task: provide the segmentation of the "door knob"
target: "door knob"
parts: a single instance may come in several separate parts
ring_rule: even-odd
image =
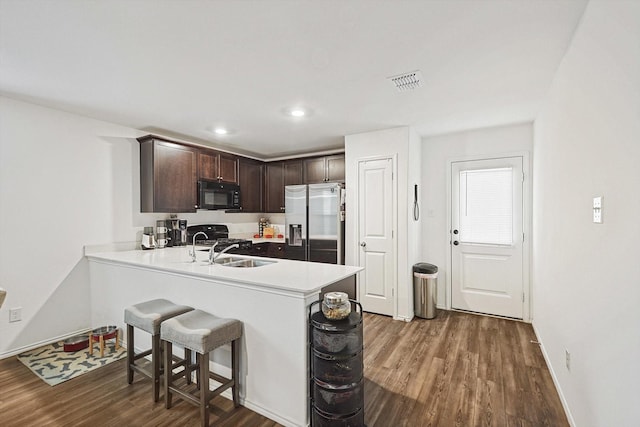
[[[366,242],[362,241],[364,242],[361,242],[360,246],[364,248],[365,246],[366,248]]]
[[[459,246],[459,241],[453,241],[453,244],[457,246],[458,244]]]

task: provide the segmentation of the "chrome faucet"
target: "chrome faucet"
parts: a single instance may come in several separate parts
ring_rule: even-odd
[[[208,237],[206,233],[202,232],[199,232],[195,233],[192,240],[193,240],[193,243],[192,250],[190,253],[191,259],[192,257],[192,262],[196,262],[197,261],[196,254],[195,245],[196,237],[201,234],[205,236],[206,239],[208,239]]]
[[[233,244],[229,246],[228,246],[219,252],[217,253],[215,252],[215,248],[218,244],[217,240],[212,246],[209,251],[209,264],[214,264],[217,258],[222,254],[230,250],[235,248],[239,248],[239,244]]]

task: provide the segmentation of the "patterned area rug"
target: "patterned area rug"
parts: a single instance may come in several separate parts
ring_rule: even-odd
[[[101,367],[118,360],[126,356],[126,349],[120,346],[116,351],[113,341],[106,341],[104,351],[104,357],[100,357],[100,352],[97,343],[94,344],[93,356],[89,354],[89,348],[84,349],[73,352],[65,352],[63,349],[63,341],[61,341],[22,353],[17,356],[20,361],[39,377],[48,384],[52,386],[56,385]]]

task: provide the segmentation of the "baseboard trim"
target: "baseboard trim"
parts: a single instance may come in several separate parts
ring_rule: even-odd
[[[77,331],[40,341],[32,344],[7,351],[3,352],[0,352],[0,360],[40,347],[46,345],[60,341],[74,336],[83,334],[87,334],[91,331],[90,327],[85,329],[77,330]]]
[[[532,322],[531,324],[535,334],[540,347],[548,369],[552,377],[556,390],[557,391],[570,426],[576,427],[576,424],[574,420],[569,407],[566,399],[564,395],[561,387],[547,353],[543,342],[542,341],[534,323]]]
[[[288,419],[282,417],[261,406],[241,398],[241,404],[245,407],[276,422],[281,425],[288,427],[299,427],[299,424],[297,424]],[[307,423],[305,427],[307,427],[311,424]],[[311,415],[309,413],[309,418]],[[225,393],[222,393],[223,396]]]

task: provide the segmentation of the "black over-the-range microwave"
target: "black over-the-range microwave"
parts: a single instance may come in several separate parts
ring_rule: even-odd
[[[226,209],[240,209],[240,187],[235,184],[212,181],[200,180],[198,183],[198,208],[201,209],[219,210]]]

